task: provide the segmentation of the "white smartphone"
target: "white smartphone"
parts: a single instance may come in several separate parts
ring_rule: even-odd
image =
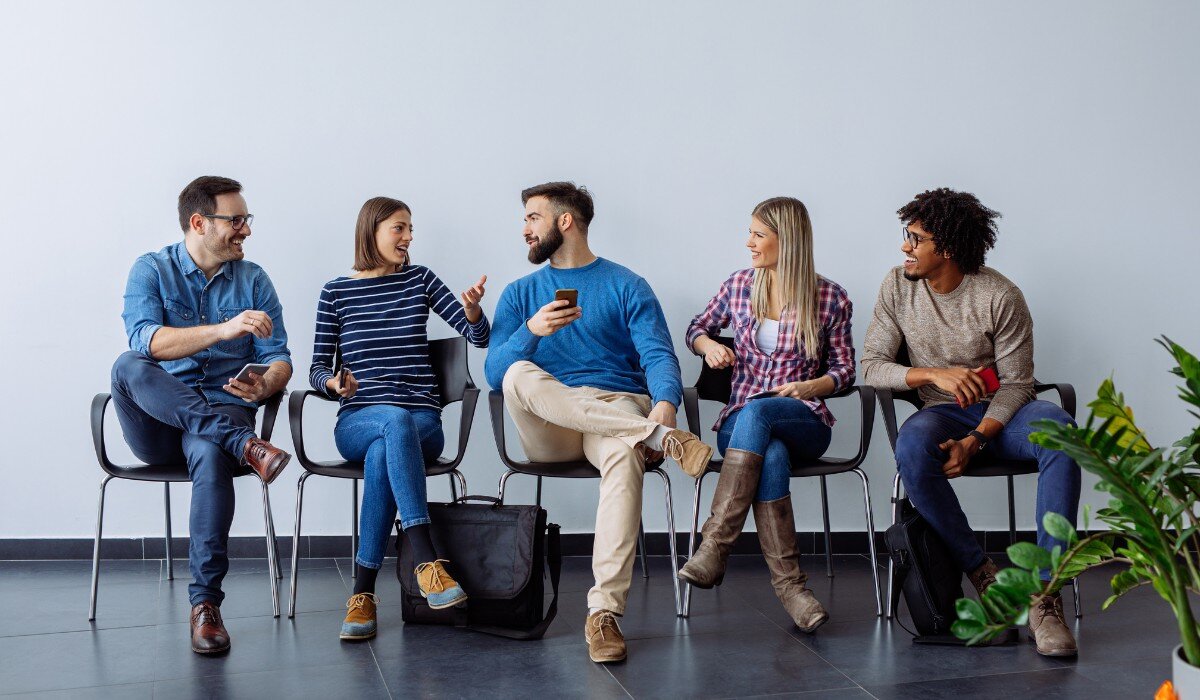
[[[246,382],[250,381],[249,373],[253,373],[263,377],[268,370],[270,365],[251,363],[244,366],[235,377],[235,381]]]

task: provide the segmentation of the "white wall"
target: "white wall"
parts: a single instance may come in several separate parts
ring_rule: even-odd
[[[238,177],[257,220],[247,254],[271,273],[283,302],[296,366],[293,390],[305,386],[317,289],[350,266],[354,217],[365,198],[386,193],[413,205],[417,256],[457,289],[488,273],[488,311],[505,283],[530,271],[522,247],[520,189],[540,181],[572,178],[595,192],[594,249],[644,274],[663,301],[688,383],[699,370],[681,343],[682,331],[729,272],[747,262],[742,245],[751,207],[769,195],[798,195],[813,212],[819,270],[849,289],[856,307],[855,339],[860,348],[880,279],[900,258],[895,210],[919,190],[944,185],[971,191],[1004,214],[998,248],[988,261],[1023,287],[1036,321],[1037,376],[1076,384],[1084,401],[1111,372],[1155,440],[1166,443],[1192,424],[1174,395],[1167,356],[1150,341],[1163,332],[1199,352],[1196,199],[1200,183],[1197,133],[1200,6],[1184,2],[922,2],[474,3],[204,3],[8,3],[0,27],[0,219],[6,263],[0,279],[0,366],[9,371],[0,432],[0,537],[89,537],[99,476],[86,424],[90,396],[106,389],[111,362],[126,346],[119,315],[126,272],[136,255],[178,240],[174,200],[184,184],[201,173]],[[107,535],[132,536],[161,533],[158,490],[120,481],[110,491]],[[347,533],[347,484],[314,479],[309,485],[305,533]],[[570,531],[591,530],[594,484],[552,481],[545,492],[551,515]],[[475,492],[493,493],[500,471],[482,402],[464,470]],[[1002,484],[983,481],[958,486],[976,528],[1005,528]],[[878,524],[885,522],[893,464],[880,428],[868,464]],[[862,530],[858,492],[851,478],[831,481],[834,529]],[[234,535],[262,532],[253,483],[242,480]],[[798,529],[820,529],[816,482],[796,482]],[[273,487],[279,531],[289,533],[297,467]],[[659,487],[647,487],[647,529],[664,530]],[[689,506],[688,479],[672,467],[680,527]],[[1032,527],[1033,479],[1019,484],[1020,522]],[[187,532],[187,488],[176,487],[176,533]],[[472,354],[472,372],[483,386],[482,352]],[[1101,503],[1087,480],[1084,502]],[[532,498],[527,479],[512,494]],[[326,433],[317,452],[334,454]],[[447,495],[441,479],[430,496]]]

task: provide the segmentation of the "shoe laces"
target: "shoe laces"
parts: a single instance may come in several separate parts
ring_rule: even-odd
[[[1059,609],[1058,604],[1059,598],[1056,596],[1045,595],[1038,603],[1036,607],[1037,617],[1039,623],[1047,617],[1053,617],[1058,619],[1064,623],[1063,616]]]
[[[420,564],[415,571],[418,577],[424,572],[428,570],[432,573],[428,590],[430,592],[442,592],[446,589],[442,579],[443,574],[450,581],[449,575],[445,570],[443,564],[450,561],[443,559],[437,559],[437,560]]]
[[[347,615],[356,611],[365,609],[367,601],[370,600],[378,607],[379,601],[375,593],[363,592],[351,596],[347,603]]]
[[[596,634],[602,641],[606,640],[605,632],[606,628],[611,628],[614,633],[619,636],[620,630],[616,620],[615,614],[609,611],[602,611],[597,614],[595,621]]]
[[[681,441],[676,437],[672,435],[663,439],[663,449],[666,455],[677,462],[683,459],[684,453],[684,449]]]
[[[197,611],[193,613],[193,624],[198,626],[209,625],[220,625],[220,617],[219,610],[216,606],[209,604],[202,604]]]

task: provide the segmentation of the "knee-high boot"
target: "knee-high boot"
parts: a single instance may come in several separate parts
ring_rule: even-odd
[[[763,460],[762,455],[737,449],[727,449],[725,454],[717,486],[712,499],[712,513],[702,528],[703,539],[701,544],[677,574],[679,578],[699,588],[710,588],[721,583],[730,551],[735,540],[742,530],[759,482]]]
[[[806,586],[807,576],[800,567],[791,495],[771,501],[756,501],[753,506],[761,548],[771,575],[771,581],[778,597],[798,627],[805,632],[813,632],[828,619],[828,613]]]

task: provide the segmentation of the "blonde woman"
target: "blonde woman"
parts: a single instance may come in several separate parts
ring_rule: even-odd
[[[734,272],[687,329],[687,345],[712,368],[733,367],[732,396],[714,424],[724,460],[700,547],[679,572],[680,579],[705,589],[721,583],[731,546],[741,531],[752,502],[760,541],[777,595],[801,631],[812,632],[828,619],[828,614],[806,585],[807,578],[799,563],[790,490],[790,462],[818,458],[829,446],[834,419],[821,398],[854,384],[855,372],[851,325],[852,305],[845,289],[815,273],[812,251],[812,227],[804,203],[788,196],[765,200],[753,209],[748,240],[751,268]],[[733,351],[712,339],[732,325]]]

